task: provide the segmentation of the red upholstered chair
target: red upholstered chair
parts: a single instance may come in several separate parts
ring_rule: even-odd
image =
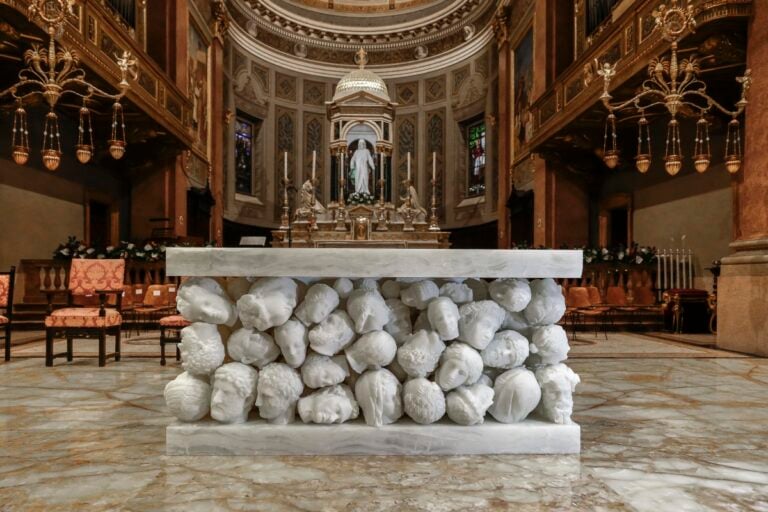
[[[590,299],[590,294],[588,288],[579,286],[573,286],[568,289],[568,293],[566,299],[566,305],[571,314],[573,322],[573,336],[575,340],[576,327],[577,321],[586,326],[586,319],[591,317],[596,336],[600,327],[603,331],[604,335],[607,340],[607,331],[606,320],[609,309],[593,303]]]
[[[0,329],[3,334],[0,335],[4,341],[5,351],[4,360],[9,362],[11,354],[11,331],[13,312],[13,301],[15,270],[13,265],[8,272],[0,272],[0,310],[2,310],[2,314],[0,314]]]
[[[110,260],[106,259],[95,259],[91,260],[75,259],[71,262],[66,293],[68,297],[67,307],[53,311],[53,296],[58,292],[48,292],[48,315],[45,320],[46,332],[46,366],[52,366],[54,358],[66,356],[68,361],[72,361],[73,355],[73,337],[98,337],[99,345],[99,366],[105,366],[107,357],[114,356],[115,361],[120,361],[120,336],[122,320],[120,311],[122,302],[123,284],[125,269],[125,261],[121,259]],[[99,307],[73,307],[77,298],[99,296]],[[58,334],[67,338],[67,352],[58,354],[53,354],[54,337]],[[106,354],[106,334],[115,335],[115,354]],[[107,308],[107,296],[114,296],[115,308]]]

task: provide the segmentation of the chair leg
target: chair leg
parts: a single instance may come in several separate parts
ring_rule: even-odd
[[[166,364],[165,353],[165,330],[161,325],[160,334],[160,339],[161,357],[160,362],[161,366],[165,366]]]
[[[121,360],[121,328],[122,327],[118,328],[115,337],[115,361],[118,362]]]
[[[66,357],[68,362],[72,362],[73,360],[73,336],[67,334],[66,339],[66,349],[67,353]]]
[[[11,357],[11,326],[9,322],[5,328],[5,341],[4,339],[5,345],[5,361],[10,361]]]
[[[46,329],[46,337],[45,360],[45,366],[49,367],[53,366],[53,330],[49,328],[50,329]]]
[[[98,364],[101,368],[106,365],[106,334],[105,330],[100,330],[98,337],[99,349],[98,360]]]
[[[176,361],[180,361],[181,356],[180,355],[180,351],[178,345],[178,341],[176,344]]]

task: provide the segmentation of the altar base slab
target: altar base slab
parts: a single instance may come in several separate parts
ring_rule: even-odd
[[[166,428],[166,450],[168,455],[473,455],[496,454],[578,454],[580,450],[580,425],[560,425],[527,418],[522,423],[504,424],[489,420],[478,426],[462,426],[447,422],[421,426],[409,420],[400,420],[396,424],[375,428],[358,421],[339,425],[321,425],[297,423],[288,425],[273,425],[260,421],[237,425],[223,425],[212,421],[190,424],[176,423]]]

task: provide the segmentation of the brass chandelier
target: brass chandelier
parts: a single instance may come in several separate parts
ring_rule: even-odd
[[[744,75],[735,79],[741,84],[741,97],[731,112],[707,94],[706,85],[699,77],[700,67],[698,58],[678,60],[678,43],[686,30],[694,31],[696,25],[693,6],[689,0],[686,7],[678,6],[678,0],[671,0],[670,7],[663,4],[652,13],[663,38],[671,43],[671,54],[669,58],[660,57],[651,60],[648,67],[648,78],[644,81],[640,92],[626,101],[613,103],[609,90],[612,78],[616,75],[616,65],[608,63],[598,66],[598,73],[604,79],[604,88],[600,99],[609,113],[605,124],[603,161],[610,170],[618,166],[619,160],[619,151],[617,146],[616,113],[626,108],[632,108],[639,113],[636,165],[637,171],[644,173],[649,170],[651,163],[651,143],[649,123],[645,114],[657,110],[666,110],[672,119],[668,120],[664,159],[666,172],[674,177],[682,168],[683,158],[678,114],[684,108],[698,114],[693,152],[694,167],[699,174],[707,170],[711,161],[709,122],[705,116],[714,110],[719,111],[731,118],[727,128],[724,161],[728,173],[737,173],[742,164],[740,125],[738,118],[747,106],[746,96],[752,81],[750,70],[746,70]]]
[[[50,109],[45,117],[41,153],[44,166],[52,172],[60,166],[62,153],[58,117],[55,111],[58,103],[65,95],[72,95],[80,99],[78,141],[75,150],[77,160],[84,164],[90,161],[94,153],[93,132],[88,101],[94,98],[113,99],[111,136],[108,142],[110,155],[116,159],[122,158],[126,150],[126,134],[123,110],[120,102],[130,87],[128,78],[137,79],[136,62],[126,50],[121,56],[115,55],[122,79],[117,85],[118,93],[114,94],[107,93],[86,80],[86,73],[80,66],[78,53],[56,44],[56,37],[63,32],[63,26],[67,18],[74,15],[73,7],[76,0],[32,0],[28,8],[28,17],[31,22],[39,18],[45,26],[49,41],[47,49],[35,43],[24,55],[26,67],[18,73],[19,81],[7,89],[0,92],[0,98],[9,95],[15,100],[17,107],[14,113],[12,136],[12,157],[19,166],[26,164],[30,156],[29,133],[24,102],[31,97],[42,96]]]

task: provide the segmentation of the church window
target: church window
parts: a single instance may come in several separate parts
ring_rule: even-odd
[[[471,197],[484,195],[485,191],[486,144],[486,129],[484,121],[481,121],[471,124],[467,128],[467,135],[468,165],[467,196]]]
[[[242,194],[251,195],[253,191],[253,154],[254,124],[248,120],[238,117],[236,122],[235,133],[235,174],[236,192]]]

